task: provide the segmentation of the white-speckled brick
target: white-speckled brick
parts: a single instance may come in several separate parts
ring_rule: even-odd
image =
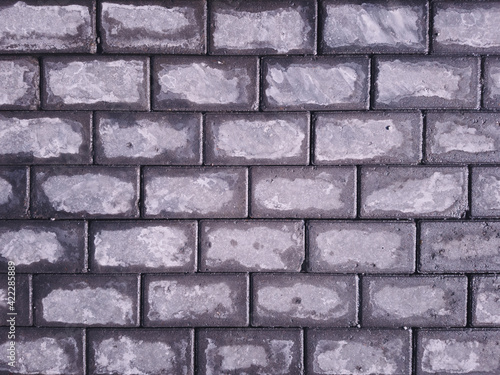
[[[472,189],[471,193],[472,197],[471,214],[476,217],[498,217],[500,214],[500,168],[492,167],[472,167]]]
[[[205,48],[204,38],[205,34],[205,1],[188,1],[168,3],[160,1],[149,1],[143,5],[140,1],[126,2],[106,2],[101,3],[101,17],[102,45],[105,52],[120,53],[124,52],[159,53],[173,53],[177,54],[184,53],[203,53]]]
[[[420,113],[340,113],[317,114],[314,124],[314,163],[319,165],[326,164],[363,164],[367,163],[414,164],[418,163],[421,158],[422,119]]]
[[[426,51],[427,27],[427,10],[426,3],[422,1],[370,2],[341,2],[329,0],[323,3],[324,17],[322,33],[323,37],[323,51],[327,53],[413,53]]]
[[[472,324],[475,326],[481,326],[500,327],[500,276],[496,275],[490,276],[477,276],[473,278],[473,288],[472,292],[473,296],[472,301]]]
[[[37,109],[39,105],[39,83],[40,79],[39,68],[39,64],[37,58],[27,57],[2,57],[0,60],[0,109],[32,110]]]
[[[493,109],[500,109],[500,58],[489,57],[485,59],[484,70],[484,92],[483,103],[486,108]]]
[[[376,109],[401,108],[439,108],[474,109],[478,107],[480,95],[479,84],[479,59],[472,57],[465,57],[452,59],[443,57],[412,56],[414,57],[388,57],[376,58],[375,106]]]
[[[43,109],[81,109],[104,110],[116,109],[149,110],[149,94],[150,88],[149,59],[145,57],[91,57],[87,56],[75,57],[67,56],[63,57],[45,57],[43,63],[44,73],[43,82],[45,90],[42,94]]]
[[[234,54],[285,54],[289,53],[302,54],[312,54],[315,50],[315,3],[302,0],[291,2],[286,1],[254,2],[221,0],[212,2],[211,9],[211,28],[210,51],[215,54],[229,53]]]

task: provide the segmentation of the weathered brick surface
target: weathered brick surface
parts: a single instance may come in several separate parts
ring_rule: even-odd
[[[483,103],[486,108],[494,109],[498,109],[500,106],[500,58],[486,58],[484,66],[484,92]]]
[[[36,110],[39,106],[39,83],[40,79],[39,70],[39,65],[37,59],[30,57],[0,57],[0,110],[14,109],[17,110]]]
[[[477,276],[473,278],[473,282],[472,317],[472,322],[474,326],[487,326],[500,327],[500,278],[497,274],[490,276]]]
[[[288,329],[201,329],[198,336],[199,344],[197,353],[198,361],[198,374],[202,375],[219,374],[231,374],[235,373],[244,374],[284,374],[297,375],[302,374],[302,338],[299,330]]]
[[[127,52],[144,53],[203,53],[205,48],[204,37],[205,9],[204,1],[196,0],[194,1],[173,2],[151,1],[146,2],[136,1],[105,1],[101,3],[101,30],[103,50],[108,53],[114,52],[119,53]]]
[[[363,301],[362,324],[369,327],[400,327],[407,326],[442,327],[465,326],[466,322],[467,280],[464,276],[417,277],[364,277],[362,281],[362,297]]]
[[[342,276],[291,274],[256,274],[253,278],[253,304],[252,325],[257,326],[332,326],[343,327],[356,325],[357,321],[356,289],[357,283],[355,276]]]
[[[24,218],[28,216],[29,200],[29,185],[28,179],[29,169],[24,167],[0,167],[0,218],[5,219]]]
[[[471,193],[472,197],[472,202],[471,213],[473,216],[484,217],[497,217],[500,213],[500,197],[498,193],[500,186],[500,169],[492,167],[474,167],[472,170],[472,189]]]
[[[11,322],[8,320],[14,317],[16,326],[28,326],[32,324],[31,290],[31,283],[30,276],[18,274],[15,276],[14,285],[12,285],[12,276],[7,274],[0,274],[0,312],[1,316],[5,317],[0,324],[3,326],[11,326]],[[6,266],[1,269],[7,269]]]
[[[384,218],[439,217],[462,217],[468,208],[467,193],[467,170],[463,168],[444,167],[440,168],[430,167],[367,167],[361,169],[361,216],[373,218]]]

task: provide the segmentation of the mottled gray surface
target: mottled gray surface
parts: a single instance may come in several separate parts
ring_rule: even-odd
[[[29,170],[25,167],[0,167],[0,218],[4,219],[15,218],[24,218],[28,217],[29,202],[28,181]]]
[[[478,217],[496,217],[500,215],[500,168],[492,167],[473,167],[472,172],[472,198],[471,215]]]
[[[253,306],[252,323],[256,326],[348,326],[356,324],[356,315],[357,307],[355,301],[357,279],[355,277],[296,274],[292,276],[279,274],[254,274],[253,279]]]
[[[219,217],[244,217],[246,213],[246,179],[246,170],[242,168],[225,168],[210,170],[203,168],[180,169],[168,168],[147,168],[145,172],[145,214],[149,217],[167,217],[171,218],[184,217],[209,217],[215,215]]]
[[[44,72],[45,95],[42,100],[45,109],[94,109],[101,109],[106,110],[115,109],[149,110],[149,62],[147,57],[116,58],[112,57],[81,57],[49,58],[44,58]]]
[[[489,375],[497,375],[500,371],[500,330],[486,330],[476,331],[470,330],[448,331],[431,331],[423,330],[418,334],[417,375],[448,374]]]
[[[473,278],[473,288],[472,311],[472,322],[474,326],[492,326],[494,327],[500,325],[500,277],[497,275],[493,275],[489,276],[477,276]]]
[[[380,223],[358,222],[337,222],[313,221],[308,224],[309,254],[309,270],[315,272],[356,273],[366,272],[371,273],[410,273],[414,271],[415,248],[416,239],[415,226],[409,223],[398,223],[392,222]]]
[[[284,108],[291,110],[298,109],[306,110],[319,109],[366,109],[368,99],[368,59],[360,57],[352,57],[348,59],[340,57],[321,57],[313,59],[309,57],[296,57],[294,58],[270,58],[264,60],[264,105],[266,109],[282,110]]]
[[[250,114],[237,114],[207,115],[205,129],[205,162],[212,164],[282,164],[306,164],[309,157],[307,148],[309,143],[309,124],[308,116],[304,113],[275,114],[271,113],[254,113]]]
[[[307,337],[307,373],[312,375],[329,374],[344,374],[369,375],[373,374],[396,375],[409,375],[411,356],[410,348],[411,342],[409,331],[395,330],[309,330]]]
[[[40,80],[38,60],[32,57],[16,58],[17,57],[6,58],[2,57],[0,60],[0,109],[33,110],[37,109],[39,105],[39,82]]]
[[[500,223],[496,222],[422,222],[421,227],[420,270],[424,272],[457,272],[500,271]]]
[[[362,164],[366,163],[415,164],[421,159],[422,127],[422,121],[420,113],[341,113],[318,114],[314,126],[315,139],[314,144],[314,164]]]
[[[328,52],[343,52],[356,53],[377,52],[382,53],[393,52],[397,53],[406,52],[424,52],[426,48],[426,16],[427,10],[424,3],[412,1],[406,3],[402,1],[398,2],[362,3],[335,2],[330,0],[324,4],[325,17],[323,27],[323,51]]]
[[[441,168],[423,167],[368,167],[361,170],[361,216],[366,217],[396,217],[400,218],[423,217],[462,217],[468,207],[467,194],[467,170],[463,168],[458,168],[445,167]]]
[[[500,58],[486,58],[484,66],[484,92],[483,103],[486,108],[495,109],[500,108]]]
[[[263,221],[255,222],[235,221],[231,222],[225,221],[215,221],[211,222],[203,222],[201,230],[201,269],[205,271],[266,271],[270,270],[277,271],[299,271],[304,260],[304,227],[303,222],[281,222]]]
[[[0,205],[4,205],[6,204],[12,199],[13,195],[13,191],[11,183],[5,179],[0,177]]]
[[[104,2],[101,5],[101,24],[104,52],[144,52],[167,53],[202,53],[204,49],[204,5],[202,1],[172,4],[157,2],[142,5],[138,3],[133,4]]]
[[[21,274],[16,274],[15,279],[15,302],[16,314],[15,318],[16,326],[31,326],[33,322],[32,316],[31,275]],[[9,276],[7,273],[0,275],[0,314],[7,318],[0,322],[0,326],[10,326],[10,322],[6,321],[9,319],[8,312],[11,312],[10,308],[12,304],[8,304],[9,300],[9,292],[12,301],[12,289],[9,290]],[[1,267],[7,270],[7,266],[6,264]],[[7,334],[3,337],[7,339]],[[0,364],[2,358],[0,358]]]
[[[256,217],[310,217],[314,218],[329,217],[353,217],[355,209],[354,185],[355,181],[354,170],[348,167],[344,168],[328,168],[324,167],[314,168],[277,168],[253,167],[251,178],[252,184],[251,191],[252,215]]]
[[[28,50],[34,52],[95,52],[96,48],[94,25],[94,11],[90,3],[81,4],[63,4],[57,3],[44,5],[43,3],[33,4],[33,1],[26,2],[22,1],[14,1],[0,6],[0,51],[5,52],[24,52]]]
[[[186,275],[182,279],[174,276],[156,276],[146,277],[144,284],[146,294],[145,301],[144,324],[150,326],[242,326],[247,325],[247,314],[248,310],[247,303],[247,276],[243,274],[225,275]]]
[[[363,278],[362,290],[363,308],[362,314],[363,318],[363,325],[367,327],[399,327],[408,326],[431,327],[442,327],[465,326],[466,320],[467,280],[466,276],[443,276],[439,277],[367,277]]]
[[[467,57],[452,59],[442,57],[411,57],[389,58],[376,58],[375,108],[379,109],[388,108],[468,108],[473,109],[479,106],[479,62],[477,58]]]

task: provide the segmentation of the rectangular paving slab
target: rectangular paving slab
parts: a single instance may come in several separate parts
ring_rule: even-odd
[[[492,275],[488,276],[473,276],[472,305],[472,324],[475,326],[487,326],[494,327],[500,325],[500,278],[496,275]]]

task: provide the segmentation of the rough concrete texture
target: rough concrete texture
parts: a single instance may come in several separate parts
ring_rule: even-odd
[[[253,167],[251,172],[251,212],[254,217],[293,217],[320,218],[339,217],[348,218],[354,216],[355,206],[355,197],[354,193],[355,177],[353,168],[331,168],[323,167],[317,168],[303,167],[277,168]]]
[[[103,110],[116,109],[149,110],[149,61],[147,57],[124,57],[120,58],[108,57],[56,57],[46,57],[43,63],[43,68],[45,72],[43,84],[45,88],[42,97],[44,109],[95,109]]]
[[[183,110],[209,110],[213,109],[236,110],[255,110],[257,106],[257,59],[244,57],[156,57],[153,62],[153,105],[154,109]]]
[[[217,165],[221,164],[242,165],[257,163],[261,165],[268,164],[272,165],[281,164],[307,164],[309,156],[308,148],[309,142],[309,120],[306,113],[253,113],[251,114],[218,114],[206,116],[205,135],[205,162]]]
[[[2,57],[0,60],[0,109],[3,110],[13,109],[18,110],[34,110],[38,108],[39,104],[39,82],[40,80],[38,60],[31,57]]]
[[[494,109],[498,109],[500,106],[500,58],[486,58],[484,65],[484,88],[483,105],[487,108]]]
[[[397,330],[323,330],[308,330],[306,346],[307,346],[307,374],[315,375],[326,374],[346,374],[366,375],[373,374],[396,375],[409,375],[411,359],[411,340],[409,331]]]
[[[15,319],[16,326],[27,326],[32,325],[32,317],[31,294],[30,285],[31,283],[29,275],[25,275],[17,274],[15,278],[15,299],[14,312],[16,312]],[[14,311],[9,307],[13,306],[7,302],[12,301],[13,293],[12,285],[9,290],[8,278],[8,274],[2,274],[0,277],[0,314],[5,317],[0,323],[3,326],[10,326],[10,324],[7,320],[12,317],[7,314]],[[3,269],[7,269],[6,265]]]
[[[347,59],[340,57],[293,57],[289,58],[269,58],[263,60],[264,77],[263,86],[263,105],[265,109],[278,110],[351,109],[366,109],[368,100],[368,60],[363,57],[351,57]]]
[[[377,57],[375,65],[376,76],[375,93],[375,108],[379,109],[392,108],[455,108],[459,109],[466,108],[475,109],[479,104],[479,59],[471,57],[449,59],[444,57]]]
[[[478,217],[497,217],[500,213],[500,169],[493,167],[472,167],[472,189],[471,193],[472,197],[471,215]]]
[[[185,1],[181,3],[166,3],[158,1],[153,1],[145,4],[124,2],[120,3],[106,2],[101,3],[101,25],[103,50],[107,52],[180,53],[203,53],[205,48],[204,37],[205,9],[203,1]]]
[[[187,375],[193,373],[191,354],[193,345],[191,332],[187,329],[161,330],[117,329],[113,330],[92,330],[88,332],[89,352],[89,371],[93,374],[110,374],[133,375],[144,374],[155,375],[170,374]]]
[[[248,282],[246,274],[220,275],[198,275],[170,276],[146,276],[144,283],[145,296],[144,326],[179,326],[183,327],[196,326],[247,326],[248,304]]]
[[[466,168],[438,167],[368,167],[361,170],[361,216],[369,218],[401,218],[424,217],[462,217],[468,208],[467,191],[467,172]]]
[[[500,36],[495,30],[500,21],[500,8],[499,4],[494,2],[476,3],[477,4],[462,2],[438,2],[434,8],[434,23],[433,27],[434,31],[433,50],[440,53],[449,53],[453,54],[470,52],[481,53],[494,53],[499,51],[500,47]]]
[[[196,222],[166,222],[162,221],[142,222],[98,221],[93,223],[90,230],[91,234],[91,268],[98,272],[150,272],[193,271],[195,267],[196,239]]]
[[[247,186],[247,171],[242,168],[223,168],[217,169],[197,168],[183,169],[171,168],[151,167],[144,170],[145,207],[144,214],[148,217],[182,218],[199,217],[211,217],[216,216],[222,218],[246,217]]]
[[[239,54],[257,53],[262,54],[285,54],[289,53],[298,54],[313,53],[315,49],[314,25],[315,11],[315,3],[302,0],[291,3],[286,1],[258,2],[248,2],[242,1],[232,2],[223,0],[214,2],[212,6],[211,25],[210,52],[216,54],[222,54],[226,53]]]
[[[6,341],[8,334],[7,328],[0,329],[2,340],[0,347],[1,352],[5,354],[0,357],[0,371],[6,374],[35,374],[68,375],[79,375],[84,373],[83,353],[85,352],[83,345],[84,339],[83,330],[66,328],[65,329],[49,328],[24,328],[18,327],[16,330],[16,362],[14,367],[10,366],[7,354],[10,347],[9,341]]]
[[[416,234],[414,225],[409,223],[386,222],[382,223],[364,222],[343,222],[309,221],[308,229],[309,270],[313,272],[358,273],[410,273],[414,271]]]
[[[356,294],[357,280],[354,276],[333,276],[297,274],[293,275],[273,274],[254,274],[253,279],[253,304],[252,325],[257,326],[306,326],[310,327],[323,326],[333,326],[342,327],[355,325],[357,318]]]
[[[421,160],[422,128],[422,119],[420,113],[358,113],[339,112],[326,114],[318,114],[314,123],[314,164],[366,164],[370,163],[415,164]]]
[[[25,218],[28,216],[29,200],[28,176],[29,170],[24,167],[0,167],[0,219]]]
[[[29,1],[15,1],[0,5],[0,18],[2,22],[0,26],[0,52],[24,52],[28,50],[34,52],[96,52],[94,21],[95,13],[90,2],[72,2],[68,4],[46,4]]]
[[[440,330],[430,331],[424,330],[418,333],[417,368],[417,375],[444,374],[492,375],[500,372],[500,331],[496,330],[467,330],[445,331]]]
[[[252,222],[238,221],[208,221],[201,224],[201,251],[200,268],[204,271],[234,272],[249,271],[299,271],[305,258],[304,243],[304,224],[300,221],[281,222],[277,221],[256,221]]]
[[[201,114],[195,114],[132,113],[128,112],[99,112],[96,117],[96,124],[95,156],[97,164],[199,164],[201,157],[200,152]]]
[[[130,167],[39,167],[34,170],[35,184],[32,210],[35,216],[48,217],[67,218],[82,217],[108,217],[135,216],[138,212],[138,170]]]
[[[500,325],[500,277],[496,274],[491,276],[474,276],[473,281],[472,317],[472,324],[475,326],[491,326],[495,327]]]
[[[420,263],[419,268],[421,272],[490,272],[500,271],[500,230],[500,223],[496,222],[425,222],[421,223]]]
[[[414,277],[400,277],[363,277],[362,292],[363,305],[362,316],[362,324],[366,327],[454,327],[465,326],[466,320],[467,280],[466,276]]]
[[[270,329],[200,329],[198,336],[199,345],[197,361],[199,368],[198,374],[203,375],[230,374],[262,374],[285,375],[297,375],[302,374],[301,368],[302,350],[302,338],[299,330],[289,329],[274,330]]]
[[[324,12],[322,50],[327,53],[385,53],[426,52],[427,26],[427,8],[425,3],[417,1],[375,2],[367,3],[359,1],[349,2],[340,2],[330,0],[322,4]]]
[[[77,326],[81,327],[104,326],[114,327],[119,326],[136,326],[138,319],[138,280],[136,276],[120,276],[58,275],[37,275],[34,281],[35,307],[35,318],[38,326]]]

